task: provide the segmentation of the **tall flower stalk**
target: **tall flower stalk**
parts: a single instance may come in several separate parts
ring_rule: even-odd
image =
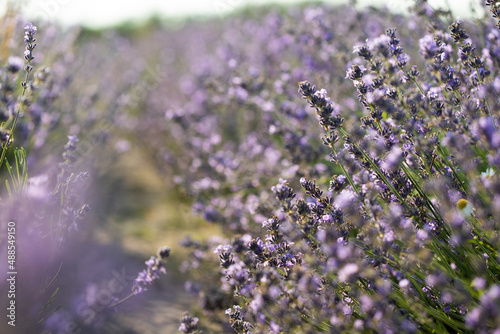
[[[25,72],[26,72],[24,81],[21,82],[22,90],[21,94],[18,100],[18,105],[14,115],[9,115],[9,119],[1,125],[1,131],[7,134],[5,141],[2,142],[2,152],[0,156],[0,168],[5,160],[6,153],[14,139],[14,132],[16,128],[20,114],[23,108],[25,95],[29,85],[29,76],[33,69],[31,63],[34,59],[33,51],[36,46],[35,34],[38,28],[31,23],[24,27],[25,32],[24,39],[26,43],[26,48],[24,54],[24,58],[27,64],[24,68]]]

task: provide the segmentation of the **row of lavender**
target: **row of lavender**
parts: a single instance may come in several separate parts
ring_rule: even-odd
[[[148,126],[143,138],[164,140],[166,151],[160,153],[159,161],[178,173],[174,181],[196,198],[192,209],[230,232],[225,238],[202,241],[184,240],[183,245],[193,249],[191,262],[184,263],[183,269],[195,276],[213,256],[214,248],[220,263],[220,272],[203,273],[203,280],[187,286],[201,297],[201,305],[213,322],[223,310],[235,332],[382,332],[387,333],[438,332],[490,332],[500,326],[497,317],[499,306],[498,224],[500,212],[500,199],[498,175],[500,135],[498,131],[500,33],[492,19],[474,23],[454,21],[445,13],[436,13],[423,2],[417,2],[415,17],[388,17],[371,12],[337,11],[321,8],[290,12],[285,16],[271,14],[262,19],[231,20],[214,56],[203,54],[204,68],[182,82],[186,104],[170,106],[178,101],[152,94],[145,108],[149,114],[167,109],[158,129]],[[180,329],[187,333],[196,332],[198,319],[187,315]],[[496,18],[496,1],[487,3]],[[311,82],[329,89],[317,89]]]
[[[57,333],[94,329],[103,323],[85,311],[115,307],[127,294],[109,293],[109,300],[100,299],[104,287],[75,287],[87,295],[77,295],[72,305],[56,312],[50,306],[57,291],[53,284],[61,270],[59,258],[82,233],[80,220],[88,210],[84,190],[97,171],[133,145],[153,155],[168,187],[184,192],[193,200],[193,211],[222,227],[226,234],[205,240],[182,240],[193,256],[180,268],[193,278],[185,286],[200,297],[203,318],[183,317],[180,331],[192,334],[212,322],[240,333],[257,332],[489,332],[500,325],[496,317],[500,303],[497,223],[500,213],[498,109],[500,33],[493,20],[456,22],[445,12],[435,12],[423,1],[416,1],[416,16],[394,16],[374,10],[334,9],[318,7],[235,17],[219,22],[194,23],[172,31],[160,27],[127,38],[111,32],[98,38],[76,32],[60,35],[50,26],[39,36],[40,64],[51,64],[51,71],[36,66],[32,25],[27,27],[27,66],[35,58],[35,74],[16,57],[8,58],[2,70],[3,147],[24,147],[28,153],[7,151],[6,160],[25,170],[10,180],[10,195],[3,194],[2,224],[13,219],[30,227],[25,237],[35,241],[24,261],[25,294],[40,295],[36,303],[24,304],[23,314],[32,314],[32,324]],[[170,254],[165,248],[131,284],[136,295],[164,271],[161,260]],[[71,135],[62,153],[61,136]],[[486,1],[496,17],[496,1]]]

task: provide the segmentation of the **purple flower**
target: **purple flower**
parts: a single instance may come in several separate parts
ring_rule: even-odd
[[[381,165],[383,169],[388,170],[394,171],[395,170],[400,166],[403,160],[403,150],[398,146],[393,146],[391,150],[384,160],[382,164]]]
[[[163,247],[159,249],[157,257],[152,256],[149,260],[145,261],[147,268],[139,273],[134,281],[133,285],[132,290],[134,294],[139,294],[147,290],[145,286],[150,285],[154,282],[153,281],[160,278],[160,274],[166,274],[166,270],[163,263],[168,257],[170,254],[170,249],[166,247]]]
[[[426,59],[431,59],[435,57],[436,55],[440,53],[441,49],[436,43],[436,42],[433,35],[428,34],[419,40],[419,43],[420,53],[423,54]]]
[[[25,31],[25,34],[24,39],[27,44],[25,53],[24,53],[26,61],[31,62],[34,58],[33,53],[32,53],[37,44],[33,43],[37,40],[34,37],[34,36],[37,30],[36,26],[34,26],[31,23],[24,27]],[[28,73],[29,72],[31,71],[31,67],[29,66],[26,68]]]

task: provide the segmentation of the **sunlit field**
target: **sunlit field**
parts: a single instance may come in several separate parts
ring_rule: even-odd
[[[500,333],[500,1],[483,1],[483,9],[462,20],[454,16],[452,8],[432,8],[426,1],[416,0],[410,14],[392,14],[385,9],[313,4],[248,8],[223,17],[171,22],[155,17],[141,23],[129,23],[103,29],[80,27],[64,28],[48,22],[30,22],[11,7],[0,20],[0,298],[3,310],[0,333],[147,333]]]

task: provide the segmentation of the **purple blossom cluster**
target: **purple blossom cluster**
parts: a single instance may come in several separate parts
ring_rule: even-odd
[[[204,269],[199,261],[210,261],[210,249],[215,249],[220,266],[220,277],[199,282],[194,292],[206,299],[208,294],[231,297],[234,305],[219,303],[200,303],[211,319],[216,311],[226,310],[231,327],[237,333],[346,332],[416,333],[421,332],[489,332],[497,328],[495,313],[498,306],[494,294],[500,274],[498,251],[498,174],[499,156],[498,44],[498,28],[488,19],[474,25],[467,21],[448,21],[447,13],[435,12],[423,2],[426,9],[406,18],[370,12],[356,12],[358,20],[346,20],[349,7],[339,14],[322,7],[291,10],[285,15],[269,14],[257,24],[254,19],[235,19],[229,36],[224,36],[218,51],[226,65],[225,72],[218,68],[219,61],[206,59],[212,66],[192,80],[187,104],[166,112],[168,128],[180,126],[178,134],[171,137],[182,153],[182,159],[167,152],[159,156],[178,174],[173,180],[194,198],[193,210],[207,220],[222,225],[226,234],[222,243],[190,241],[187,245],[192,251],[193,262],[182,265],[191,274]],[[321,89],[310,82],[321,83]]]
[[[166,274],[166,270],[164,266],[164,261],[169,257],[170,253],[170,249],[166,247],[162,247],[158,252],[158,256],[156,257],[153,256],[149,259],[145,263],[148,268],[140,272],[134,282],[132,289],[133,293],[137,294],[141,293],[146,290],[145,286],[152,284],[154,280],[160,278],[160,274]]]

